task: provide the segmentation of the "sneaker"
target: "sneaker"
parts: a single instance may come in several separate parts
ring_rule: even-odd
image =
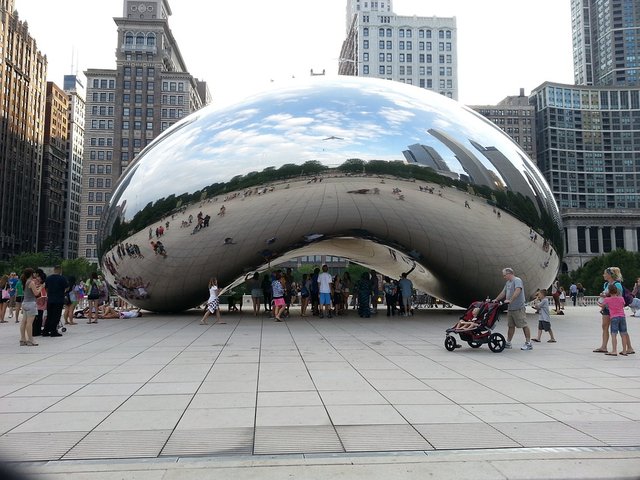
[[[521,348],[521,350],[532,350],[533,348],[531,342],[526,342]]]
[[[505,342],[505,347],[503,348],[507,349],[511,349],[512,347],[511,343],[509,342]]]

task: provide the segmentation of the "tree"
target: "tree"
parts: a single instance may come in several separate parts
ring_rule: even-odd
[[[76,280],[85,279],[89,278],[92,273],[97,271],[97,265],[91,263],[85,258],[76,258],[78,259],[66,260],[62,261],[62,269],[63,275],[68,276],[73,276]]]
[[[595,295],[602,291],[603,281],[603,273],[606,268],[613,266],[620,267],[623,277],[623,283],[629,288],[640,275],[640,252],[631,252],[620,249],[592,259],[583,266],[569,274],[568,280],[580,283],[587,289],[588,294]]]

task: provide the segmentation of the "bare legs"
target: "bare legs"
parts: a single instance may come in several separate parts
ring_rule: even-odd
[[[602,315],[602,342],[600,347],[596,351],[606,352],[608,348],[608,343],[610,336],[609,332],[611,320],[609,315]]]
[[[33,346],[37,346],[38,344],[33,342],[32,334],[34,317],[33,315],[27,315],[26,312],[23,316],[22,321],[20,325],[20,345]]]
[[[258,316],[260,312],[261,304],[260,297],[252,297],[253,306],[254,316]]]
[[[207,308],[200,322],[201,325],[208,325],[207,318],[211,315],[211,311]],[[216,323],[224,324],[227,323],[221,320],[220,312],[220,308],[217,308],[215,312],[216,318]]]
[[[88,315],[89,321],[86,323],[98,323],[98,300],[89,300],[88,304],[89,306],[89,310]]]

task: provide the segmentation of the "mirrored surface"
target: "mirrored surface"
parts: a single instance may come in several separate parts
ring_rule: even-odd
[[[120,179],[103,220],[100,242],[102,268],[121,295],[140,307],[160,311],[182,310],[206,300],[208,279],[215,275],[223,287],[239,282],[249,271],[262,270],[298,255],[328,254],[345,257],[396,278],[407,270],[415,287],[460,305],[497,293],[502,285],[501,267],[512,266],[525,281],[529,291],[549,286],[557,272],[562,238],[559,212],[548,186],[534,164],[508,136],[478,114],[456,102],[423,89],[389,81],[348,77],[317,77],[264,91],[239,103],[221,108],[207,107],[176,124],[146,148]]]

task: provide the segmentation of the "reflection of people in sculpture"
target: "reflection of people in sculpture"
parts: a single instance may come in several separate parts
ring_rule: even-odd
[[[218,213],[219,216],[224,216],[226,212],[226,207],[223,205],[222,205]]]

